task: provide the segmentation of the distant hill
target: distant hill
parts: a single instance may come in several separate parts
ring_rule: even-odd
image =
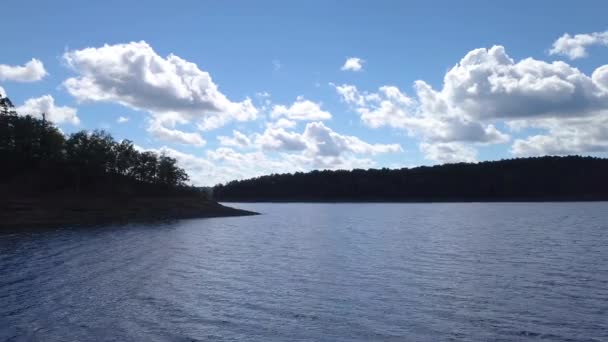
[[[608,159],[590,157],[572,156],[560,157],[546,156],[474,163],[461,163],[398,169],[385,169],[323,171],[289,174],[276,174],[219,185],[214,188],[214,198],[221,201],[423,201],[560,201],[573,200],[577,201],[608,200]]]

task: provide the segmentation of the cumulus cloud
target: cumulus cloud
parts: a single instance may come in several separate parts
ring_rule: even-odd
[[[573,36],[567,33],[566,33],[554,42],[550,51],[548,52],[552,55],[562,55],[566,56],[572,60],[582,58],[588,56],[587,48],[594,45],[608,46],[608,31],[603,32],[595,32],[587,34],[577,34]]]
[[[411,135],[421,137],[424,143],[464,143],[475,144],[506,143],[510,137],[495,126],[498,121],[513,127],[537,127],[549,130],[550,136],[560,133],[563,150],[577,146],[572,152],[580,150],[583,145],[563,144],[564,139],[574,139],[574,135],[565,133],[555,127],[577,120],[579,126],[592,123],[608,109],[608,65],[596,68],[591,77],[562,61],[548,62],[527,58],[516,62],[506,52],[502,46],[495,46],[488,49],[484,48],[472,50],[463,57],[461,61],[447,72],[441,90],[436,90],[424,81],[414,81],[414,96],[410,97],[395,87],[383,86],[375,93],[362,92],[352,85],[335,86],[343,101],[353,106],[360,116],[363,123],[371,127],[389,126],[403,129]],[[429,159],[437,160],[434,150],[427,146],[423,149]],[[514,153],[522,153],[524,141],[519,140],[513,149]],[[460,154],[468,160],[472,154]]]
[[[495,46],[489,49],[477,49],[470,52],[453,68],[445,75],[444,88],[440,93],[429,93],[430,100],[439,101],[443,100],[452,110],[467,113],[476,118],[493,118],[510,119],[526,117],[575,116],[583,114],[590,114],[594,111],[606,108],[608,104],[608,92],[602,90],[594,80],[577,69],[561,61],[549,63],[529,58],[516,62],[508,56],[502,46]]]
[[[69,123],[75,125],[79,125],[80,121],[77,115],[77,110],[74,108],[66,106],[56,106],[54,98],[50,95],[45,95],[40,97],[27,99],[24,104],[16,108],[16,111],[21,115],[30,115],[38,118],[42,118],[42,114],[45,114],[46,119],[55,123]]]
[[[447,106],[442,103],[430,103],[430,101],[420,100],[428,89],[418,88],[419,99],[410,98],[396,87],[392,86],[386,86],[380,87],[377,93],[362,93],[353,85],[343,85],[335,87],[345,102],[354,105],[363,123],[370,127],[375,128],[386,126],[403,129],[413,136],[418,136],[426,140],[442,142],[450,142],[454,141],[484,143],[502,143],[508,141],[509,136],[499,131],[493,124],[483,124],[465,115],[460,115],[447,111]]]
[[[48,74],[44,67],[43,63],[37,59],[33,59],[22,66],[13,66],[4,64],[0,64],[0,81],[34,82],[42,80]]]
[[[161,115],[157,115],[154,119],[152,119],[147,130],[150,134],[159,139],[178,143],[199,146],[203,146],[207,143],[201,136],[201,135],[195,132],[185,132],[174,128],[179,124],[186,124],[187,120],[182,117],[178,114],[173,112],[169,112]]]
[[[363,59],[355,57],[348,57],[345,62],[341,68],[342,71],[362,71],[363,69],[363,65],[365,61]]]
[[[257,134],[255,138],[255,144],[261,148],[267,150],[301,151],[307,149],[307,144],[304,138],[301,134],[294,132],[289,132],[280,127],[269,127],[261,134]]]
[[[553,118],[527,122],[526,121],[525,126],[538,128],[545,131],[545,134],[538,134],[524,138],[515,140],[511,149],[512,153],[517,156],[554,155],[565,155],[574,153],[579,154],[595,152],[608,152],[608,111],[590,117],[568,118]],[[514,123],[517,125],[522,123]]]
[[[165,153],[177,159],[179,163],[190,175],[192,183],[198,185],[211,185],[236,179],[248,178],[273,173],[280,173],[300,171],[308,171],[314,169],[345,169],[374,167],[375,162],[367,156],[385,153],[401,152],[402,148],[397,144],[370,144],[356,137],[338,134],[321,122],[313,122],[306,125],[303,133],[291,132],[279,127],[268,127],[263,133],[249,136],[235,130],[231,136],[222,136],[218,138],[223,146],[213,150],[206,151],[204,155],[196,156],[165,147],[153,151]],[[247,152],[236,151],[241,148],[248,148]]]
[[[351,152],[357,154],[368,154],[373,155],[385,153],[394,153],[403,151],[400,145],[396,144],[372,144],[365,142],[354,136],[342,135],[334,131],[320,122],[313,122],[306,125],[303,136],[309,144],[311,150],[315,155],[326,156],[338,156],[345,152]]]
[[[297,124],[295,121],[286,119],[284,118],[280,118],[279,120],[272,122],[268,122],[266,123],[266,127],[271,128],[294,128]]]
[[[157,149],[147,149],[147,150],[165,154],[177,159],[179,165],[184,168],[190,177],[190,182],[195,185],[204,186],[209,186],[234,180],[254,177],[272,173],[279,173],[301,171],[308,170],[301,164],[295,163],[287,158],[273,158],[260,151],[242,153],[226,147],[222,147],[214,150],[210,150],[201,156],[182,152],[165,146]],[[137,148],[140,150],[146,150],[140,147]]]
[[[249,98],[239,102],[233,102],[224,95],[213,81],[209,73],[200,69],[196,64],[185,60],[173,54],[163,57],[159,56],[145,41],[123,44],[107,45],[66,52],[63,57],[66,62],[77,75],[64,81],[63,85],[71,95],[80,101],[101,101],[119,103],[130,108],[147,111],[154,116],[163,116],[169,113],[180,118],[183,122],[195,122],[200,129],[207,130],[218,128],[232,121],[246,121],[256,119],[258,111]],[[160,131],[183,140],[201,141],[192,134],[184,140],[182,135],[155,127],[152,131]]]
[[[233,130],[233,136],[219,136],[217,137],[221,145],[228,146],[244,148],[250,147],[252,142],[250,138],[246,135],[236,130]]]
[[[323,111],[320,104],[305,99],[301,96],[297,96],[296,100],[291,106],[277,105],[273,106],[271,113],[271,118],[277,118],[283,116],[291,120],[305,120],[310,121],[331,119],[331,115],[328,111]]]
[[[462,143],[455,142],[443,143],[434,143],[422,142],[419,147],[421,151],[427,159],[442,163],[472,162],[476,162],[476,150],[473,148]]]
[[[261,134],[257,134],[255,138],[255,145],[265,150],[297,152],[301,152],[298,156],[301,162],[307,161],[307,163],[317,167],[330,168],[334,168],[345,164],[345,160],[353,160],[354,155],[374,155],[386,153],[395,153],[403,151],[400,145],[396,144],[371,144],[353,136],[343,135],[334,131],[321,122],[312,122],[307,124],[302,133],[290,132],[282,128],[277,128],[269,127]]]
[[[598,68],[592,73],[592,77],[591,78],[594,84],[599,88],[605,93],[608,92],[608,65],[605,65]]]
[[[127,117],[121,116],[117,119],[117,123],[121,124],[124,123],[128,122],[129,120],[129,118]]]

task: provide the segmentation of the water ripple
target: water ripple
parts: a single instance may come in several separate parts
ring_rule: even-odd
[[[189,220],[159,224],[26,231],[0,234],[0,341],[142,341],[311,341],[404,341],[607,341],[608,333],[608,203],[498,204],[244,204],[240,206],[266,214],[254,217]]]

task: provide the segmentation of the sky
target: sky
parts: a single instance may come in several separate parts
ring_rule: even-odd
[[[456,162],[471,162],[530,156],[578,154],[607,157],[608,141],[608,1],[212,1],[44,1],[4,1],[0,27],[0,93],[8,95],[21,115],[45,113],[66,135],[81,130],[104,129],[118,140],[131,139],[138,149],[155,151],[175,157],[196,185],[209,185],[267,174],[325,169],[396,168]]]

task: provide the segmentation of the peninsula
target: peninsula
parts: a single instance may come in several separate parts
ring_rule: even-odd
[[[41,118],[17,114],[11,101],[0,94],[0,186],[0,229],[16,227],[42,227],[64,225],[83,225],[165,219],[250,215],[255,213],[226,207],[208,198],[207,193],[187,185],[189,175],[169,156],[137,149],[130,140],[115,141],[113,137],[104,131],[82,131],[66,136],[41,114]]]

